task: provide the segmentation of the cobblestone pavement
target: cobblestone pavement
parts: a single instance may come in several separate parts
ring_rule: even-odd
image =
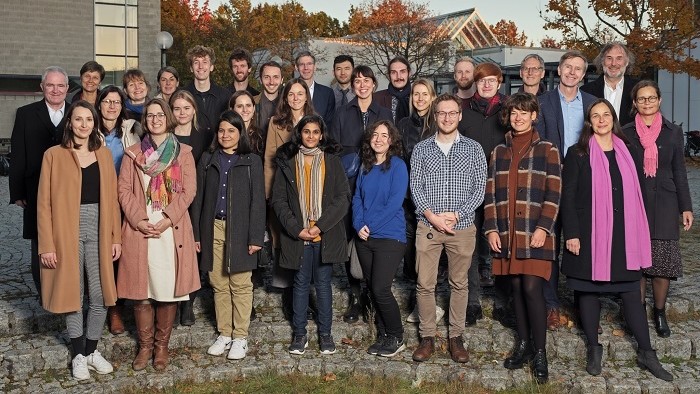
[[[291,356],[285,351],[292,333],[289,325],[280,314],[280,293],[256,288],[254,304],[259,316],[250,326],[248,358],[236,362],[206,355],[206,349],[216,337],[210,291],[205,290],[195,303],[198,318],[195,326],[175,328],[170,344],[173,360],[167,371],[159,373],[150,368],[135,373],[129,365],[136,351],[135,334],[129,305],[125,314],[129,333],[114,337],[106,331],[98,349],[115,365],[115,373],[107,375],[92,374],[91,379],[79,383],[70,378],[68,340],[63,317],[45,312],[38,304],[29,268],[29,242],[21,238],[21,210],[3,203],[9,201],[7,177],[1,177],[0,182],[0,291],[0,391],[16,393],[43,392],[117,392],[130,387],[168,387],[179,381],[202,382],[248,376],[272,370],[284,374],[295,372],[316,376],[329,372],[398,377],[416,382],[462,380],[476,382],[493,391],[516,387],[531,380],[527,369],[511,371],[502,368],[502,361],[513,344],[513,333],[490,318],[493,305],[493,294],[487,291],[483,300],[485,318],[465,331],[465,341],[471,353],[470,363],[458,365],[450,360],[444,340],[439,340],[438,353],[427,363],[414,363],[410,355],[417,345],[417,326],[406,323],[407,350],[389,360],[367,355],[365,350],[374,336],[370,325],[363,323],[349,325],[342,322],[341,315],[347,300],[343,270],[337,267],[334,278],[334,314],[333,332],[339,351],[333,356],[319,356],[314,333],[308,352],[302,356]],[[548,333],[547,347],[551,380],[569,391],[587,393],[700,393],[700,322],[690,318],[700,313],[700,252],[683,257],[690,273],[672,284],[669,300],[669,311],[675,322],[671,324],[673,335],[667,339],[658,338],[651,327],[652,342],[665,366],[675,375],[672,383],[660,381],[635,365],[635,345],[620,321],[620,308],[616,299],[604,299],[601,342],[605,349],[603,374],[595,378],[585,372],[585,344],[580,332],[575,326]],[[399,278],[395,282],[394,291],[406,315],[410,303],[412,284]],[[698,218],[700,202],[700,167],[690,167],[689,177]],[[438,303],[447,306],[447,283],[438,287]],[[446,335],[445,322],[439,322],[440,336]],[[313,333],[316,326],[310,321],[309,333]]]

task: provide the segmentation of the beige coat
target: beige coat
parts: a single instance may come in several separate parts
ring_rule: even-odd
[[[277,150],[285,143],[291,140],[292,136],[292,131],[279,127],[274,123],[275,117],[273,116],[270,121],[267,135],[264,156],[264,171],[265,193],[266,199],[270,200],[271,194],[272,186],[276,169],[275,158]]]
[[[78,264],[78,244],[82,174],[78,158],[70,149],[55,146],[46,151],[43,160],[38,193],[38,237],[40,254],[53,252],[57,254],[57,265],[56,269],[41,268],[41,282],[42,306],[47,310],[54,313],[67,313],[81,310]],[[106,148],[101,147],[95,151],[100,173],[99,248],[100,277],[105,306],[113,306],[117,298],[112,260],[112,244],[121,244],[120,213],[117,197],[117,179],[110,151]]]

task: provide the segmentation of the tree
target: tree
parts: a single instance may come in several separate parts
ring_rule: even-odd
[[[546,36],[540,40],[539,46],[542,48],[562,48],[562,44],[557,41],[553,38],[549,36]]]
[[[513,46],[526,46],[528,39],[524,32],[518,32],[518,28],[514,21],[502,19],[500,21],[490,27],[494,34],[502,45]]]
[[[570,48],[582,50],[590,58],[595,57],[602,45],[613,40],[624,41],[629,49],[635,54],[637,66],[633,73],[649,72],[642,67],[654,67],[676,73],[685,72],[696,78],[700,78],[700,60],[690,57],[689,52],[696,46],[692,41],[700,37],[700,15],[695,11],[691,0],[589,0],[585,11],[582,11],[578,0],[549,0],[545,12],[540,14],[545,21],[544,28],[550,30],[560,30],[563,36],[562,44]],[[588,18],[586,12],[592,12],[595,18]]]
[[[356,64],[365,64],[376,69],[388,79],[388,64],[391,59],[399,55],[405,57],[413,67],[413,79],[420,76],[431,76],[450,60],[450,46],[447,34],[438,29],[437,21],[430,19],[431,13],[428,5],[415,3],[410,0],[370,0],[356,7],[351,5],[348,28],[353,46],[347,50],[355,57]]]

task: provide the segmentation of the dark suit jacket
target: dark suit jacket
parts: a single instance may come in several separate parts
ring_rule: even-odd
[[[37,239],[37,198],[40,173],[44,152],[49,148],[58,144],[62,138],[65,125],[65,116],[58,126],[54,126],[51,121],[45,99],[26,105],[17,109],[15,121],[11,138],[11,164],[9,177],[10,199],[11,204],[18,200],[27,200],[27,206],[24,211],[23,239]],[[66,103],[64,113],[68,110],[70,104]]]
[[[633,104],[631,96],[631,91],[634,86],[640,80],[634,79],[627,75],[625,75],[623,83],[623,91],[621,100],[620,111],[618,115],[621,125],[625,125],[628,123],[633,121],[634,119],[630,113],[633,107]],[[600,75],[597,79],[586,84],[580,87],[581,90],[598,98],[604,98],[604,88],[605,84],[603,75]]]
[[[316,113],[322,116],[327,126],[331,125],[333,119],[335,108],[335,96],[331,88],[316,82],[314,84],[314,91],[312,101],[313,106]]]
[[[563,152],[564,140],[564,123],[558,87],[538,97],[541,108],[541,113],[537,125],[537,129],[542,138],[553,143],[559,150],[563,162],[565,152]],[[583,104],[584,118],[587,109],[597,98],[585,92],[581,92]]]

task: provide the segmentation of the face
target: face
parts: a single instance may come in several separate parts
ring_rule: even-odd
[[[525,61],[521,67],[520,71],[520,75],[523,81],[526,86],[534,86],[538,85],[544,76],[544,69],[536,58],[530,58]]]
[[[583,79],[585,72],[585,64],[584,60],[578,57],[574,57],[566,60],[558,66],[558,72],[562,85],[570,88],[577,87],[579,82]]]
[[[89,137],[92,132],[95,125],[95,121],[93,118],[92,112],[89,109],[81,107],[77,107],[73,110],[70,121],[71,127],[74,134],[74,138],[77,140],[85,140]]]
[[[660,110],[661,100],[656,91],[653,87],[649,86],[648,87],[644,87],[638,90],[633,104],[641,116],[649,116],[654,115]]]
[[[443,134],[451,134],[457,130],[458,124],[462,117],[459,105],[454,100],[446,100],[438,103],[435,110],[439,132]]]
[[[54,106],[61,106],[65,100],[68,89],[68,84],[64,75],[59,72],[49,72],[46,76],[45,81],[40,85],[45,99],[48,104]]]
[[[307,99],[306,92],[303,86],[298,83],[292,85],[287,96],[287,102],[290,107],[295,111],[299,111],[303,110],[305,103],[306,105]]]
[[[239,130],[231,124],[225,121],[221,121],[218,130],[217,135],[217,139],[219,143],[223,150],[228,151],[237,149],[240,138],[240,130]]]
[[[497,76],[486,76],[476,81],[477,87],[477,91],[481,97],[487,99],[491,98],[496,95],[500,86],[499,80]]]
[[[115,92],[109,92],[99,104],[100,106],[100,112],[103,119],[109,121],[115,121],[120,115],[123,104],[121,102],[121,98],[119,94]]]
[[[146,112],[146,121],[148,130],[153,136],[162,135],[167,132],[167,124],[165,112],[161,106],[157,104],[152,104],[147,107]]]
[[[390,77],[391,83],[395,88],[400,90],[404,88],[408,82],[409,74],[408,67],[401,62],[397,61],[390,65],[389,70]]]
[[[412,99],[412,103],[415,108],[420,115],[424,115],[430,108],[431,103],[435,99],[431,95],[429,89],[425,85],[421,84],[414,84],[413,87]]]
[[[304,56],[299,58],[297,62],[296,67],[298,71],[301,78],[306,81],[309,81],[313,79],[316,67],[315,62],[311,56]]]
[[[471,88],[473,84],[474,65],[469,62],[463,61],[455,64],[454,75],[454,79],[459,89],[466,90]]]
[[[172,107],[173,112],[178,124],[181,125],[185,125],[191,123],[194,117],[195,112],[194,107],[190,102],[182,98],[178,98],[173,102]]]
[[[264,68],[261,77],[261,81],[265,91],[269,94],[272,95],[276,94],[279,90],[282,80],[281,69],[274,67],[269,66]]]
[[[96,71],[87,71],[81,75],[81,84],[83,88],[86,92],[92,93],[96,91],[99,87],[101,81],[100,77],[100,73]]]
[[[202,57],[195,57],[192,62],[191,66],[191,70],[195,78],[200,81],[205,81],[209,79],[210,74],[214,69],[214,65],[212,64],[210,56],[208,55]]]
[[[169,96],[173,94],[179,85],[179,82],[172,73],[166,71],[162,73],[160,78],[158,82],[159,82],[160,91],[165,95]]]
[[[132,103],[138,104],[144,102],[148,92],[147,86],[144,80],[138,79],[133,79],[127,83],[126,90],[127,95]]]
[[[338,83],[344,85],[350,83],[353,66],[349,61],[345,61],[340,63],[335,64],[334,69],[334,76]]]
[[[603,70],[606,77],[614,79],[620,78],[624,75],[629,62],[624,50],[618,46],[614,46],[606,53],[603,59]]]
[[[255,113],[255,108],[253,103],[251,99],[246,95],[242,95],[237,98],[234,106],[233,110],[240,115],[246,124],[250,122],[253,117]]]
[[[603,136],[607,135],[611,133],[613,128],[613,117],[612,113],[610,109],[606,104],[602,103],[597,103],[591,110],[589,116],[589,120],[592,125],[594,132],[596,136]]]
[[[366,99],[371,97],[373,92],[374,92],[375,84],[372,78],[363,76],[364,75],[360,74],[353,80],[353,90],[358,99]]]
[[[310,149],[317,147],[322,139],[322,133],[320,127],[318,123],[310,122],[303,127],[301,131],[302,142],[303,146]]]
[[[251,70],[246,60],[235,60],[235,59],[231,61],[231,70],[233,75],[236,82],[242,82],[247,81],[249,75]]]
[[[392,141],[390,137],[388,128],[384,125],[379,125],[375,130],[372,135],[370,142],[372,150],[378,155],[385,154],[389,149]]]
[[[509,116],[510,124],[515,133],[518,133],[530,131],[532,129],[532,125],[536,118],[537,114],[536,112],[531,112],[514,108],[511,111]]]

